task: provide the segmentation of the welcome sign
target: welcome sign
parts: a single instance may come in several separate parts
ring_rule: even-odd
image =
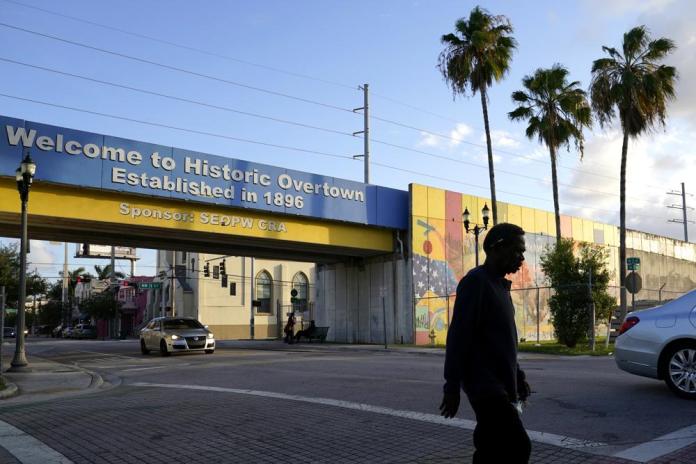
[[[408,216],[408,192],[246,161],[120,138],[53,126],[0,116],[0,175],[13,176],[22,158],[23,151],[28,148],[37,166],[36,180],[53,183],[185,200],[325,219],[352,222],[383,227],[406,229]]]

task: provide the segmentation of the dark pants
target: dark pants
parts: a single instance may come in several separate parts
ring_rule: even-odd
[[[503,463],[507,464],[528,463],[531,451],[531,443],[515,407],[504,397],[481,400],[471,403],[475,413],[477,422],[473,438],[475,449],[473,464],[498,464]]]

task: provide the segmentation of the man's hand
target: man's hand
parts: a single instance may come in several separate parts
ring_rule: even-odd
[[[519,400],[523,402],[526,402],[528,398],[531,394],[531,388],[527,381],[525,380],[518,381],[518,383],[517,388]]]
[[[456,414],[458,410],[460,402],[460,396],[459,391],[455,393],[445,393],[441,404],[439,408],[442,416],[446,418],[453,418]]]

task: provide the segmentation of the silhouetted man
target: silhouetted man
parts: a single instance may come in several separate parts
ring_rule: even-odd
[[[531,443],[520,419],[521,405],[531,393],[524,374],[517,362],[517,335],[510,290],[511,282],[503,278],[508,274],[517,272],[523,264],[525,247],[523,229],[513,224],[503,223],[490,228],[482,244],[487,257],[484,264],[471,270],[458,284],[452,320],[448,331],[444,374],[445,380],[444,395],[440,410],[443,417],[450,418],[456,415],[460,402],[460,388],[465,392],[476,415],[477,424],[474,433],[475,452],[472,463],[512,464],[529,462]]]

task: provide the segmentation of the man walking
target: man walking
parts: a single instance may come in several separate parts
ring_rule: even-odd
[[[473,437],[475,449],[473,464],[491,463],[500,464],[528,463],[531,450],[531,443],[520,419],[521,405],[530,394],[530,389],[517,362],[517,335],[510,291],[511,282],[503,278],[508,274],[518,272],[524,260],[525,245],[523,229],[513,224],[502,223],[490,228],[482,244],[487,257],[484,264],[471,270],[458,284],[452,320],[448,331],[444,375],[446,381],[440,412],[446,419],[456,416],[460,402],[460,388],[465,392],[475,413],[477,423]]]

